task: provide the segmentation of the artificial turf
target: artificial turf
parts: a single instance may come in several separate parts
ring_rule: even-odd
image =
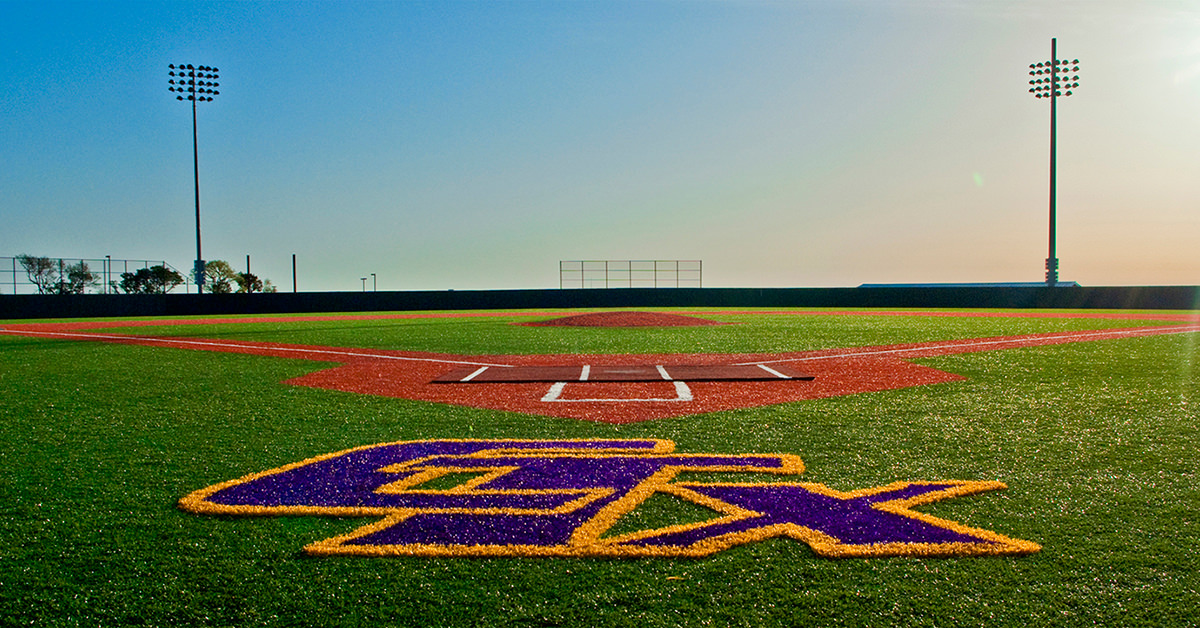
[[[112,625],[283,626],[433,625],[486,626],[1063,625],[1200,626],[1200,487],[1197,456],[1200,334],[1190,333],[923,358],[918,362],[967,377],[965,381],[623,425],[610,425],[296,387],[280,383],[329,364],[255,356],[0,335],[0,622],[9,625],[86,626]],[[923,512],[1035,542],[1044,549],[1024,557],[823,559],[798,540],[776,539],[735,547],[701,559],[427,558],[314,558],[301,552],[306,544],[353,530],[365,522],[358,518],[196,516],[177,509],[178,498],[205,486],[333,451],[381,442],[446,438],[593,438],[670,438],[681,452],[798,454],[808,467],[803,479],[846,491],[904,480],[1001,480],[1009,488],[920,507]],[[703,316],[740,325],[644,329],[542,328],[507,324],[540,318],[536,312],[496,317],[191,325],[119,331],[305,344],[478,354],[563,353],[772,352],[1156,324],[1130,320],[893,316],[810,316],[797,314]],[[697,517],[697,513],[659,499],[638,515],[651,525]]]

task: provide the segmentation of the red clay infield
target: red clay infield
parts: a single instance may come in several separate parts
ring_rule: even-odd
[[[1200,331],[1200,324],[1191,324],[1068,332],[775,354],[531,355],[494,355],[472,356],[216,340],[120,335],[75,330],[138,325],[137,321],[97,323],[35,324],[5,325],[3,333],[294,358],[339,363],[335,366],[289,380],[288,384],[464,406],[611,423],[625,423],[963,380],[961,376],[908,362],[913,358],[1074,342]],[[212,324],[212,318],[186,322]],[[265,319],[231,319],[239,323]],[[283,321],[305,320],[291,316]]]
[[[627,311],[618,311],[614,312],[593,312],[557,318],[543,321],[519,323],[517,324],[532,326],[567,326],[590,327],[664,327],[718,325],[723,324],[715,321],[684,315],[655,312]]]

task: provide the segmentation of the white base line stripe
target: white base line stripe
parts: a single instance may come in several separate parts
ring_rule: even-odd
[[[668,381],[672,381],[672,377],[668,373],[665,368],[661,365],[657,365],[656,367],[659,373],[664,380]]]
[[[1016,348],[1053,345],[1055,340],[1072,340],[1117,339],[1152,335],[1200,332],[1200,326],[1190,325],[1170,328],[1156,327],[1110,331],[1085,332],[1055,336],[1027,338],[1003,338],[992,340],[943,344],[932,344],[924,346],[893,349],[886,349],[790,358],[760,362],[739,363],[735,366],[770,364],[845,358],[943,350],[1007,344],[1011,344]]]
[[[762,362],[751,362],[735,364],[741,366],[807,361],[869,356],[1011,344],[1016,348],[1027,346],[1042,346],[1053,344],[1055,340],[1080,340],[1134,337],[1150,335],[1200,332],[1200,325],[1183,325],[1167,327],[1151,327],[1116,330],[1101,330],[1053,336],[1019,339],[1007,338],[894,349],[884,349],[781,359]],[[0,333],[31,336],[50,336],[102,340],[113,340],[135,343],[156,343],[189,346],[268,351],[283,353],[301,353],[371,358],[389,360],[441,363],[510,368],[514,365],[470,361],[411,357],[372,353],[301,348],[250,345],[126,335],[115,335],[17,330],[0,329]],[[664,375],[665,380],[671,381],[669,375]],[[666,373],[660,365],[660,373]]]
[[[251,350],[290,353],[303,353],[371,358],[391,360],[441,363],[510,368],[514,365],[455,360],[424,358],[358,352],[286,347],[249,345],[203,341],[135,336],[32,331],[0,330],[0,332],[21,335],[34,335],[66,337],[99,340],[115,340],[134,343],[149,343],[172,344],[188,346]]]
[[[792,378],[782,373],[763,364],[757,364],[758,367],[763,370],[782,379],[790,379]]]
[[[590,365],[583,365],[579,379],[582,383],[583,381],[587,381],[590,373]]]

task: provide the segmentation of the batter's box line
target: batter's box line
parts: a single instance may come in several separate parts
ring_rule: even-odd
[[[568,382],[555,382],[541,401],[546,402],[667,402],[690,401],[694,399],[690,389],[685,382],[674,380],[662,365],[656,365],[656,369],[662,379],[673,383],[676,393],[676,398],[599,398],[577,399],[562,399],[561,396]],[[584,382],[589,381],[590,365],[583,365],[578,382]]]
[[[541,402],[565,403],[598,402],[614,402],[618,403],[625,402],[689,402],[694,400],[694,396],[685,382],[672,379],[677,396],[673,398],[597,398],[563,399],[561,396],[568,382],[557,382],[552,385],[546,395],[542,397]]]

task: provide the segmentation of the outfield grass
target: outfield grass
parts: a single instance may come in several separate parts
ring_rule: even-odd
[[[489,626],[1059,625],[1200,626],[1200,464],[1197,460],[1200,338],[1192,333],[923,358],[920,363],[965,376],[966,381],[617,426],[288,386],[279,382],[329,365],[265,357],[0,335],[0,618],[5,625],[87,626],[108,625],[414,625]],[[349,447],[403,439],[652,437],[674,440],[680,452],[798,453],[808,467],[804,479],[847,491],[902,480],[1001,480],[1010,488],[924,506],[921,511],[1043,545],[1041,553],[1022,557],[934,559],[822,559],[797,540],[778,539],[736,547],[703,559],[537,559],[313,558],[301,552],[306,544],[356,529],[362,518],[196,516],[176,509],[178,498],[211,484]],[[536,314],[505,317],[194,325],[117,330],[132,333],[461,353],[559,353],[772,352],[1156,324],[1148,320],[710,315],[740,325],[653,329],[595,329],[511,326]],[[653,522],[693,516],[667,505],[644,514]]]

